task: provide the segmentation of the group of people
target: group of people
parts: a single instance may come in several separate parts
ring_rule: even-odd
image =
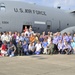
[[[61,33],[59,32],[54,33],[50,32],[49,31],[46,35],[45,31],[43,32],[41,33],[43,34],[38,33],[34,33],[34,32],[30,26],[29,30],[25,25],[25,28],[23,32],[22,33],[16,32],[12,33],[11,31],[7,32],[0,33],[0,56],[7,56],[12,57],[16,55],[22,56],[23,55],[30,55],[37,54],[35,55],[44,54],[49,54],[47,55],[52,54],[75,54],[75,34],[71,35],[70,33],[66,33],[66,32],[61,35]]]

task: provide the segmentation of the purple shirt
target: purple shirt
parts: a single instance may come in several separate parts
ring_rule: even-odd
[[[68,36],[64,36],[63,38],[63,42],[65,39],[68,43],[69,41],[69,37]]]
[[[69,43],[71,43],[72,37],[73,36],[68,36],[69,38]]]
[[[63,47],[63,51],[65,49],[69,49],[69,51],[71,51],[71,47],[68,43],[68,45],[64,45]]]
[[[58,37],[56,36],[57,37],[53,37],[53,43],[57,45],[58,43]]]
[[[62,40],[62,36],[60,35],[61,36],[56,36],[58,37],[58,41],[61,40]]]
[[[59,51],[61,49],[63,49],[64,44],[62,43],[58,43],[58,47]]]

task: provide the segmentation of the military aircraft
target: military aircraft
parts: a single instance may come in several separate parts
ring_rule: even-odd
[[[6,31],[10,31],[14,32],[15,31],[22,32],[25,26],[27,26],[29,28],[31,26],[35,32],[40,32],[47,31],[45,32],[51,31],[53,32],[62,31],[62,30],[66,32],[68,28],[69,32],[73,32],[75,31],[74,27],[75,29],[75,18],[74,14],[75,16],[74,12],[70,13],[68,12],[64,12],[66,11],[57,8],[47,7],[34,4],[31,4],[19,1],[13,1],[9,0],[11,1],[5,0],[0,0],[0,32]]]

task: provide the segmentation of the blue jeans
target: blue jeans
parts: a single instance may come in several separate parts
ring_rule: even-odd
[[[26,55],[30,55],[29,54],[28,50],[24,50],[24,54]]]
[[[13,56],[14,56],[13,50],[9,50],[11,49],[7,50],[7,53],[10,57],[10,55]]]
[[[38,55],[39,55],[41,51],[39,50],[40,51],[35,51],[35,54]]]

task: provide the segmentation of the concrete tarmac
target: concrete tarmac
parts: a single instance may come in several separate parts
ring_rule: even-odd
[[[11,57],[0,57],[0,75],[75,75],[75,55],[61,55],[57,54],[59,55],[40,55],[26,56],[18,56],[10,58]]]

